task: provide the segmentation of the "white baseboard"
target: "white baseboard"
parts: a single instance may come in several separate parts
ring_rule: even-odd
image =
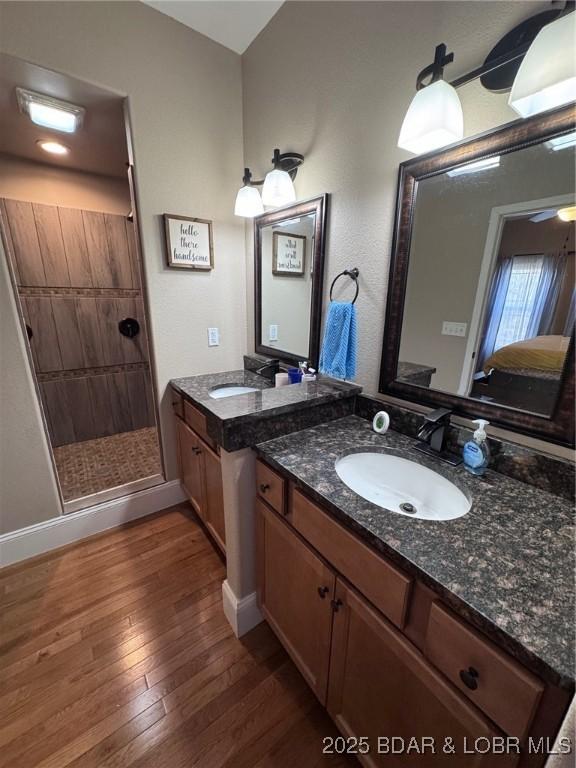
[[[125,496],[89,507],[78,512],[67,514],[15,531],[0,536],[0,568],[63,546],[185,501],[186,497],[179,480],[174,480]]]
[[[227,580],[222,583],[223,607],[224,613],[234,632],[237,637],[241,637],[263,621],[263,617],[257,604],[257,600],[256,591],[242,598],[238,599],[232,590]]]

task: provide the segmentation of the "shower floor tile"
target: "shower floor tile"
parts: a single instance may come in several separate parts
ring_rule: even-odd
[[[75,499],[158,474],[162,473],[157,432],[156,428],[145,428],[101,438],[61,446],[54,449],[55,460],[64,501]]]

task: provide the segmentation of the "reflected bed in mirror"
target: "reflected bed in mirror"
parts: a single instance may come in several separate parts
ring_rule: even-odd
[[[324,253],[327,195],[263,214],[254,220],[255,270],[255,352],[293,364],[308,360],[313,367],[318,360]]]
[[[465,416],[483,416],[500,425],[566,443],[573,443],[573,340],[575,305],[575,239],[574,234],[576,137],[573,107],[523,121],[519,121],[444,151],[411,160],[400,168],[399,208],[388,301],[380,391],[427,404],[448,406]]]

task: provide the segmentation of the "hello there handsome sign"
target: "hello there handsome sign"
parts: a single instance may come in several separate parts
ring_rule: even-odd
[[[214,265],[213,253],[212,224],[210,220],[180,216],[169,214],[164,214],[164,219],[168,267],[202,270],[212,270]]]

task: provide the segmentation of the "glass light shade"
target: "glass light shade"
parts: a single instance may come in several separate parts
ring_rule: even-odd
[[[576,206],[571,206],[573,207],[568,207],[558,210],[558,216],[562,221],[567,222],[576,221]]]
[[[574,52],[574,42],[576,38],[576,14],[572,12],[565,15],[542,28],[532,43],[521,64],[513,84],[508,103],[521,117],[528,117],[566,104],[576,99],[576,58]]]
[[[234,213],[239,216],[251,218],[265,212],[260,194],[257,188],[253,186],[246,185],[239,190],[237,194]]]
[[[414,97],[410,105],[403,122],[398,143],[399,147],[415,154],[420,154],[432,151],[462,139],[463,135],[463,116],[461,104],[456,90],[444,80],[439,80],[419,90]]]
[[[272,207],[280,207],[295,202],[296,198],[296,192],[291,178],[288,172],[279,169],[275,169],[266,174],[262,192],[262,201],[264,205]]]

